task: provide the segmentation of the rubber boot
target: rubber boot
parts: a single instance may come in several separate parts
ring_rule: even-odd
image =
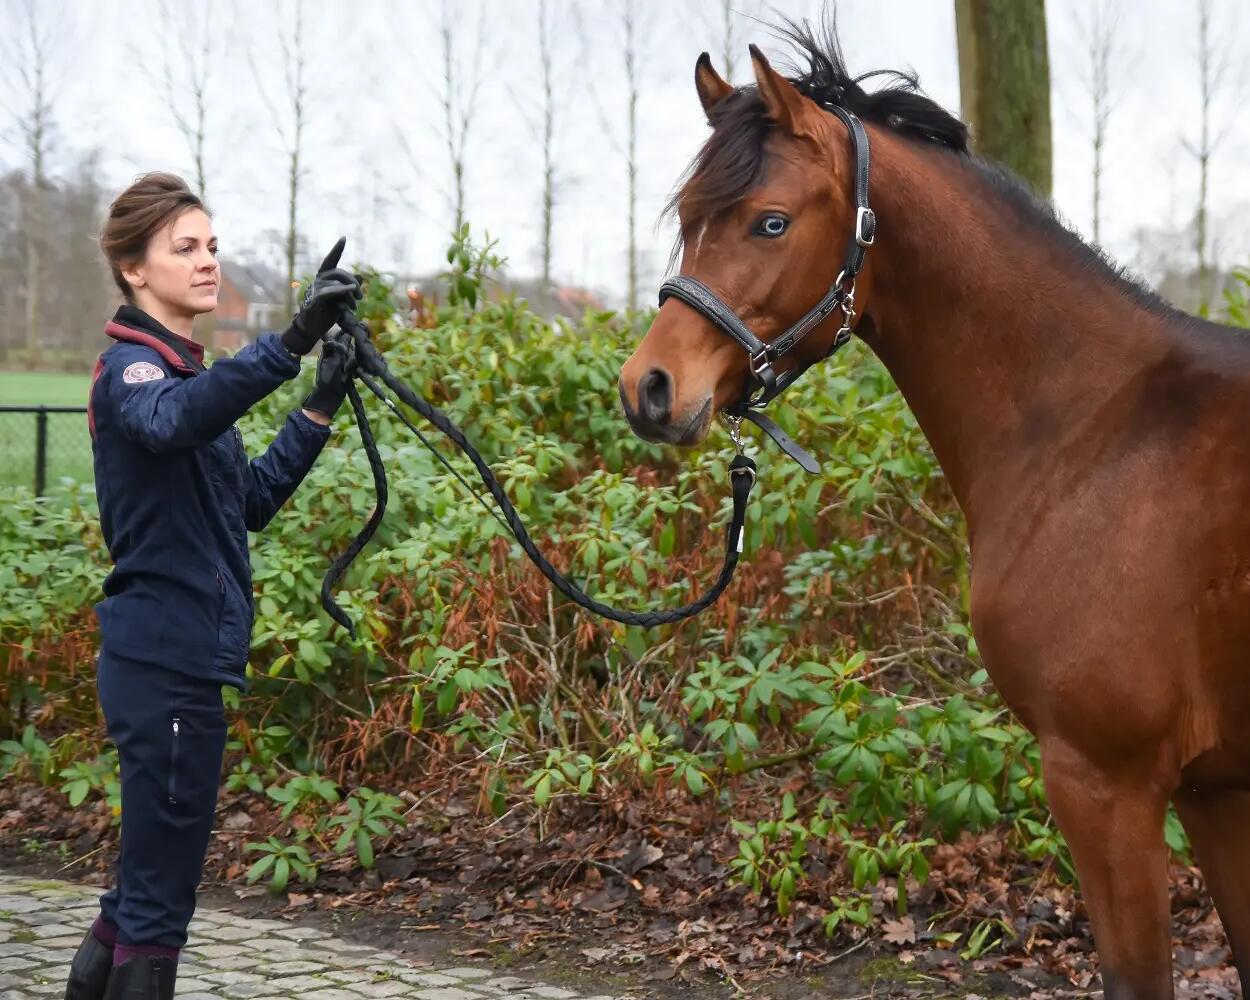
[[[173,1000],[177,967],[177,961],[171,958],[142,955],[130,959],[112,969],[102,1000]]]
[[[113,961],[113,949],[102,944],[89,929],[72,960],[64,1000],[103,1000]]]

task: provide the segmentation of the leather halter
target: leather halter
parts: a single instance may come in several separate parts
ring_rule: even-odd
[[[759,410],[795,382],[808,368],[833,354],[850,339],[853,318],[855,279],[864,264],[867,249],[875,242],[876,218],[868,203],[870,156],[868,136],[859,118],[840,106],[825,104],[825,108],[845,124],[851,136],[855,163],[854,192],[856,213],[854,230],[848,241],[841,270],[822,299],[799,320],[770,342],[765,343],[740,319],[732,307],[700,280],[689,276],[675,276],[663,282],[659,291],[660,306],[671,296],[692,307],[738,343],[748,353],[750,376],[741,399],[724,410],[737,443],[737,425],[744,418],[756,424],[808,472],[820,471],[816,460]],[[814,361],[794,367],[779,375],[773,364],[793,351],[805,336],[840,309],[844,319],[828,352]]]

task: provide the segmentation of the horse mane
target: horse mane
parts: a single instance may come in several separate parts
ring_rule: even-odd
[[[1133,301],[1153,314],[1194,319],[1158,296],[1138,275],[1114,262],[1101,247],[1090,245],[1059,216],[1054,205],[1004,166],[980,158],[969,150],[969,126],[922,92],[915,70],[878,69],[852,77],[846,66],[833,13],[828,11],[817,28],[805,20],[784,19],[776,30],[795,49],[788,78],[798,91],[818,104],[840,106],[866,121],[932,149],[936,155],[950,157],[980,180],[982,189],[1000,198],[1014,212],[1021,223],[1058,241],[1082,271],[1102,274],[1117,282]],[[766,164],[765,141],[774,128],[755,84],[737,87],[714,105],[708,119],[714,131],[679,180],[679,187],[665,206],[665,215],[676,216],[680,206],[691,220],[712,218],[730,209],[762,181]],[[670,268],[677,260],[685,234],[679,232],[670,261]],[[868,91],[863,82],[884,77],[885,85]]]

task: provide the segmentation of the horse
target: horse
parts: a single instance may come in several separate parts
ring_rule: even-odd
[[[678,278],[619,376],[623,412],[636,435],[687,446],[704,440],[717,412],[735,417],[826,354],[847,334],[858,335],[886,366],[924,431],[966,520],[971,557],[971,622],[986,670],[1011,710],[1039,741],[1048,803],[1073,855],[1109,1000],[1173,996],[1165,818],[1174,802],[1228,937],[1244,992],[1250,990],[1250,541],[1250,338],[1171,308],[1070,231],[1023,183],[970,153],[966,125],[921,92],[915,74],[892,73],[873,90],[848,72],[835,29],[789,24],[801,68],[788,78],[751,46],[754,86],[731,87],[702,54],[695,65],[695,88],[712,130],[673,200],[680,226]],[[812,320],[809,307],[830,297],[841,292],[836,308]],[[860,174],[871,177],[871,210],[856,188]],[[856,244],[862,269],[846,278]]]

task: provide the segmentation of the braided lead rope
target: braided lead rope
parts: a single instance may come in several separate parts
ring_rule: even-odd
[[[725,559],[715,584],[698,599],[670,610],[643,612],[619,609],[593,599],[558,571],[538,550],[508,496],[484,458],[445,413],[422,398],[390,372],[385,361],[369,339],[368,330],[355,316],[345,312],[339,323],[356,337],[356,375],[394,411],[398,412],[372,379],[380,380],[400,399],[451,440],[474,464],[486,488],[498,504],[506,524],[528,557],[558,590],[581,607],[600,616],[624,624],[652,627],[678,622],[698,614],[714,603],[732,580],[742,547],[742,536],[749,497],[756,478],[756,464],[745,455],[736,454],[729,467],[733,510],[727,533]],[[355,631],[330,594],[330,589],[371,536],[381,518],[385,497],[385,477],[371,429],[354,385],[349,394],[381,500],[372,517],[346,551],[334,562],[322,587],[322,606],[354,635]]]

